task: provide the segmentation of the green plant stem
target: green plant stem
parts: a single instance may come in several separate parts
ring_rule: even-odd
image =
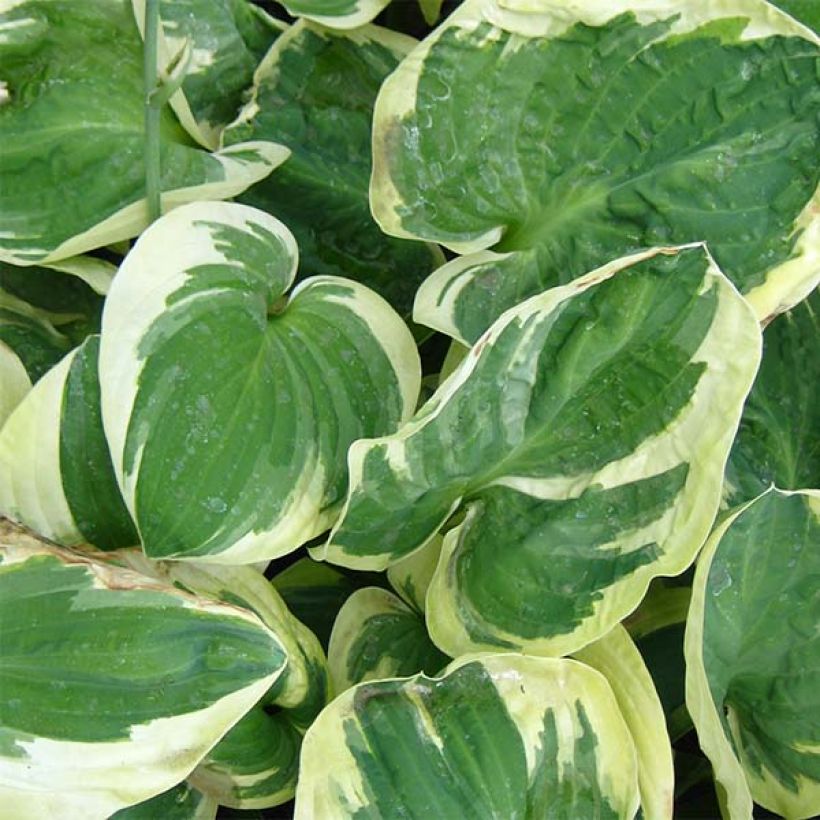
[[[156,92],[159,82],[157,63],[158,53],[159,0],[146,0],[144,28],[144,83],[145,105],[145,131],[144,154],[146,196],[149,222],[153,222],[161,216],[160,122],[161,106],[157,103]]]

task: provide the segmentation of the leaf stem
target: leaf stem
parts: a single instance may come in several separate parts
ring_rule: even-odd
[[[160,124],[161,104],[157,104],[156,91],[159,85],[158,56],[159,0],[146,0],[144,28],[144,75],[145,115],[144,126],[145,130],[144,141],[145,189],[149,222],[155,221],[161,214],[161,187]]]

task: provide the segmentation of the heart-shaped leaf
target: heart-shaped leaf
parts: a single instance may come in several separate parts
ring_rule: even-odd
[[[285,300],[297,266],[297,246],[287,227],[266,213],[239,204],[195,203],[167,214],[144,233],[122,265],[105,303],[100,358],[103,422],[123,495],[138,528],[146,554],[154,558],[181,557],[229,563],[249,563],[289,552],[329,527],[336,518],[347,484],[345,455],[352,440],[391,431],[412,412],[419,389],[420,367],[412,335],[386,302],[363,286],[342,278],[318,277],[305,281]]]

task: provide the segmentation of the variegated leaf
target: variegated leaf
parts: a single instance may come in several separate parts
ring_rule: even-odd
[[[283,4],[289,13],[295,17],[303,17],[331,28],[346,30],[355,29],[371,21],[389,4],[390,0],[283,0]]]
[[[160,29],[158,45],[159,68],[164,71],[176,59],[189,55],[180,91],[171,97],[170,104],[186,129],[198,142],[211,149],[217,149],[222,129],[236,117],[244,101],[242,96],[252,86],[254,70],[277,37],[287,28],[286,24],[269,16],[260,6],[246,0],[163,0],[159,3]],[[132,0],[135,19],[144,38],[145,0]]]
[[[341,275],[359,281],[380,293],[403,314],[409,314],[417,286],[444,259],[437,247],[386,236],[371,218],[368,197],[371,156],[372,110],[380,85],[416,42],[409,37],[375,26],[366,26],[351,32],[336,32],[301,20],[277,41],[256,73],[252,100],[223,136],[225,144],[249,140],[268,140],[284,145],[293,153],[287,163],[274,174],[249,188],[239,200],[265,210],[283,220],[293,231],[300,248],[302,275]]]
[[[752,800],[791,820],[816,817],[820,812],[820,711],[817,707],[820,673],[820,490],[782,492],[773,488],[730,515],[715,530],[699,559],[685,638],[686,670],[686,699],[702,748],[713,765],[716,780],[723,791],[729,817],[752,818]]]
[[[611,686],[621,712],[633,738],[637,755],[642,814],[645,820],[673,820],[674,771],[671,745],[665,722],[664,711],[652,679],[638,649],[623,626],[616,625],[609,633],[573,654],[574,658],[597,670],[605,677]]]
[[[92,544],[102,550],[138,544],[139,538],[120,494],[103,430],[100,406],[100,389],[97,369],[99,336],[94,335],[65,357],[42,378],[25,397],[0,431],[0,513],[64,545]]]
[[[461,818],[468,809],[471,817],[519,820],[530,817],[632,819],[639,805],[634,744],[608,683],[601,675],[578,662],[511,655],[490,655],[456,660],[440,678],[419,677],[363,683],[345,692],[325,709],[306,735],[296,799],[296,820],[356,818]]]
[[[33,266],[23,267],[0,262],[0,305],[2,309],[50,327],[58,332],[46,331],[59,353],[55,358],[49,358],[45,369],[53,364],[71,348],[81,343],[90,334],[99,332],[104,295],[107,291],[116,269],[111,263],[81,255],[46,267]],[[5,332],[0,331],[7,342],[14,345]]]
[[[745,406],[738,433],[727,466],[724,488],[724,501],[729,507],[745,502],[760,494],[773,484],[782,489],[798,489],[806,487],[820,487],[820,307],[820,291],[816,290],[811,296],[784,315],[776,318],[764,331],[761,366]]]
[[[253,614],[241,608],[194,596],[154,579],[47,544],[0,521],[0,738],[0,805],[5,816],[21,820],[61,817],[101,820],[113,812],[151,797],[179,783],[214,745],[275,682],[285,669],[286,655],[276,635]]]
[[[297,266],[297,245],[287,228],[268,214],[239,204],[195,203],[167,214],[142,235],[122,265],[105,304],[100,357],[103,420],[118,479],[148,555],[154,558],[193,558],[223,563],[249,563],[287,553],[330,526],[336,518],[346,487],[345,453],[353,439],[391,431],[413,411],[420,379],[418,355],[407,327],[379,296],[351,280],[325,276],[306,280],[286,298]]]
[[[797,20],[810,27],[815,33],[820,32],[820,5],[814,0],[772,0],[773,5],[777,6],[791,15]]]
[[[0,81],[4,90],[0,113],[0,178],[0,211],[4,214],[0,234],[0,259],[24,266],[62,259],[138,234],[148,223],[145,191],[142,46],[130,5],[122,0],[0,0]],[[289,155],[284,147],[261,142],[238,145],[214,154],[195,148],[167,107],[161,117],[161,185],[165,209],[196,199],[232,197],[266,175]]]
[[[31,388],[32,384],[24,363],[15,351],[4,342],[0,340],[0,430],[13,411],[19,404]]]
[[[379,679],[408,676],[421,672],[431,675],[438,674],[451,660],[436,648],[428,636],[423,617],[390,591],[375,587],[368,587],[354,592],[341,608],[334,625],[329,644],[328,662],[335,690],[338,694],[358,683]]]
[[[281,598],[262,574],[250,567],[212,567],[188,563],[151,561],[138,551],[129,550],[117,553],[114,559],[125,563],[138,571],[199,595],[233,604],[254,612],[277,636],[286,654],[286,666],[275,684],[208,754],[190,777],[190,782],[222,805],[243,809],[272,807],[291,799],[294,793],[302,734],[329,699],[329,681],[325,655],[315,636],[291,615]]]
[[[88,335],[99,331],[103,297],[116,269],[109,263],[89,257],[75,257],[48,267],[20,267],[0,261],[0,427],[34,384],[74,347],[82,343]]]
[[[397,561],[389,566],[386,574],[390,584],[393,588],[404,601],[419,612],[424,613],[426,606],[426,596],[441,554],[442,544],[442,536],[436,535],[424,547]]]
[[[218,808],[216,801],[190,786],[187,782],[183,782],[166,791],[146,801],[121,810],[112,815],[108,820],[215,820]]]
[[[54,326],[48,313],[39,309],[0,289],[0,341],[6,349],[15,355],[25,371],[29,385],[37,381],[73,347],[71,340]]]
[[[424,545],[457,510],[462,516],[445,536],[443,552],[427,597],[427,623],[436,644],[453,657],[466,651],[502,646],[548,655],[568,654],[605,633],[639,603],[652,577],[683,572],[707,536],[718,506],[723,469],[744,400],[760,360],[760,330],[751,310],[701,247],[651,252],[619,260],[566,286],[535,296],[505,313],[476,344],[461,365],[411,421],[392,436],[356,443],[349,452],[350,487],[343,514],[319,556],[344,565],[378,570]]]
[[[385,83],[376,103],[371,201],[375,217],[387,234],[437,241],[466,256],[450,262],[427,281],[416,297],[415,320],[473,343],[499,314],[525,297],[569,281],[610,260],[645,247],[705,241],[730,280],[752,301],[759,319],[783,310],[801,300],[820,277],[820,180],[817,78],[820,38],[763,0],[589,0],[569,4],[550,0],[467,0],[411,53]]]
[[[358,589],[367,585],[371,575],[366,573],[342,572],[331,566],[306,557],[298,560],[272,578],[271,583],[295,617],[312,631],[326,650],[336,616],[347,598]]]

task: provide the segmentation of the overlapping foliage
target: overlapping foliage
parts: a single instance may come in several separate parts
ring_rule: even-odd
[[[820,728],[816,703],[820,659],[820,319],[820,16],[814,3],[753,0],[471,0],[414,4],[373,0],[82,0],[0,0],[0,818],[213,818],[275,807],[296,818],[672,818],[676,813],[751,819],[754,804],[796,820],[820,814]]]

